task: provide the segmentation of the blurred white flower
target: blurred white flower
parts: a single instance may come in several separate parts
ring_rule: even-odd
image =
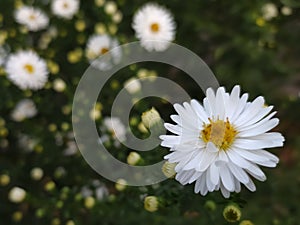
[[[63,92],[65,90],[66,86],[66,84],[62,79],[58,78],[54,80],[53,83],[53,89],[58,92]]]
[[[285,6],[281,8],[281,13],[286,16],[292,15],[293,11],[292,8],[288,7],[289,6]]]
[[[19,187],[13,187],[8,194],[8,197],[11,202],[15,203],[19,203],[23,201],[25,199],[26,195],[26,191],[23,189]]]
[[[47,15],[42,11],[40,9],[29,6],[22,6],[15,11],[15,18],[18,23],[26,26],[28,30],[33,31],[38,31],[47,27],[49,23],[49,19]]]
[[[51,8],[54,15],[55,15],[62,18],[68,19],[72,19],[74,15],[78,12],[80,3],[79,0],[52,0]]]
[[[109,15],[114,15],[112,14],[116,13],[117,9],[117,7],[116,3],[112,1],[109,1],[105,3],[104,9],[105,13]]]
[[[18,146],[28,152],[29,152],[33,151],[35,146],[37,145],[38,141],[39,140],[33,139],[35,138],[29,136],[25,134],[19,134],[18,137]]]
[[[119,12],[114,13],[112,17],[112,20],[116,23],[120,23],[122,20],[123,16],[122,12],[118,11]]]
[[[170,43],[174,40],[175,36],[175,30],[176,26],[172,14],[165,8],[154,3],[148,3],[138,10],[134,16],[132,26],[136,33],[136,37],[141,40],[141,44],[147,51],[163,51],[167,49]]]
[[[262,8],[263,18],[268,21],[276,17],[277,17],[278,13],[278,10],[276,5],[272,3],[266,3]]]
[[[30,89],[37,90],[43,88],[48,79],[48,72],[46,62],[41,58],[33,51],[21,51],[10,55],[5,66],[5,69],[8,74],[8,78],[16,85],[21,89]]]
[[[141,84],[139,80],[140,79],[133,78],[131,78],[124,83],[124,87],[130,94],[134,94],[140,91],[141,89]]]
[[[178,115],[172,115],[171,118],[177,125],[166,123],[165,126],[169,131],[177,135],[163,135],[159,137],[163,140],[161,145],[170,148],[172,152],[164,157],[171,163],[177,163],[175,170],[177,174],[175,178],[183,185],[190,183],[196,182],[194,191],[203,195],[213,191],[221,189],[223,196],[227,198],[230,196],[230,192],[240,192],[242,183],[251,191],[255,191],[256,187],[249,175],[261,181],[266,180],[266,176],[258,165],[269,167],[275,167],[279,160],[276,156],[263,149],[283,146],[284,137],[279,132],[268,132],[280,122],[277,118],[272,118],[276,112],[269,114],[273,108],[272,106],[265,107],[265,102],[263,97],[258,97],[252,102],[247,102],[248,94],[244,94],[240,98],[240,86],[235,86],[230,94],[226,92],[224,88],[220,87],[215,94],[211,88],[207,89],[206,96],[203,101],[203,106],[193,99],[190,104],[185,102],[182,106],[178,104],[173,104]]]
[[[78,151],[78,149],[75,141],[68,141],[67,143],[67,147],[63,152],[64,155],[66,156],[70,156],[75,155]]]
[[[80,190],[81,195],[85,198],[89,197],[93,195],[93,191],[87,186],[84,186],[81,188],[81,192]]]
[[[11,114],[11,118],[15,121],[19,122],[27,118],[31,118],[35,116],[37,113],[37,111],[35,103],[30,99],[23,99],[17,103]]]
[[[121,59],[122,53],[120,49],[119,48],[112,50],[114,48],[118,46],[119,42],[115,39],[105,34],[101,35],[94,35],[90,37],[87,43],[86,52],[86,56],[89,60],[91,64],[91,65],[100,70],[106,70],[110,69],[113,65],[119,63]],[[99,57],[103,55],[106,54],[106,56],[104,57]]]
[[[126,129],[124,125],[120,119],[121,118],[113,117],[105,117],[103,123],[104,125],[109,132],[112,133],[112,137],[116,140],[118,140],[121,142],[125,141],[126,139]]]
[[[42,169],[38,167],[36,167],[32,169],[30,173],[30,175],[32,179],[37,181],[39,180],[43,177],[44,173]]]

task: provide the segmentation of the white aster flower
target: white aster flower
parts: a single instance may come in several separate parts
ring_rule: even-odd
[[[11,54],[8,59],[6,64],[5,69],[8,74],[8,78],[16,85],[21,89],[30,89],[37,90],[43,88],[48,79],[48,73],[47,66],[44,60],[39,57],[35,52],[31,51],[21,51],[15,54]]]
[[[87,43],[86,52],[86,56],[89,60],[91,64],[91,65],[100,70],[106,70],[110,69],[113,65],[119,63],[121,59],[122,53],[119,48],[114,48],[119,45],[119,42],[115,39],[105,34],[101,35],[94,35],[90,37]],[[97,58],[105,54],[106,54],[106,57]]]
[[[115,117],[105,117],[103,123],[107,130],[112,133],[113,138],[118,140],[121,142],[125,141],[126,139],[126,128],[120,119],[121,118]]]
[[[24,99],[20,101],[19,101],[13,110],[11,114],[11,118],[15,121],[19,122],[27,118],[31,118],[35,116],[37,113],[37,111],[35,103],[30,99]]]
[[[38,31],[47,27],[49,23],[49,19],[47,15],[42,11],[40,9],[29,6],[23,6],[21,7],[15,11],[15,18],[18,23],[26,26],[28,30],[33,31]]]
[[[54,15],[55,15],[62,18],[68,19],[72,19],[74,15],[78,12],[80,3],[79,0],[52,0],[51,8]]]
[[[138,10],[134,16],[132,26],[136,33],[136,37],[141,40],[141,45],[148,51],[163,51],[167,49],[170,43],[174,40],[175,36],[175,24],[174,19],[172,15],[168,10],[163,7],[153,3],[148,3]]]
[[[172,115],[171,118],[177,125],[166,123],[165,126],[169,131],[177,135],[162,135],[162,146],[169,147],[172,152],[164,157],[171,163],[177,163],[175,170],[177,174],[175,179],[184,185],[190,183],[196,182],[194,191],[203,195],[213,191],[221,189],[223,196],[227,198],[230,196],[230,192],[240,192],[242,183],[251,191],[255,191],[256,187],[249,175],[261,181],[266,179],[265,175],[258,165],[269,167],[275,167],[279,160],[276,156],[263,149],[283,146],[284,137],[280,133],[274,132],[268,132],[280,122],[277,118],[272,118],[276,112],[270,113],[273,107],[271,106],[265,107],[265,102],[263,97],[258,97],[252,102],[247,102],[248,94],[243,94],[240,98],[240,86],[235,86],[230,94],[226,92],[224,88],[220,87],[215,94],[211,88],[208,89],[202,105],[195,100],[191,100],[191,103],[173,104],[178,115]]]

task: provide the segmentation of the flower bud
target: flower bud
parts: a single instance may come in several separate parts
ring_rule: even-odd
[[[135,78],[132,78],[128,80],[124,83],[124,87],[130,94],[134,94],[140,91],[141,89],[141,84],[139,80]]]
[[[127,184],[126,180],[122,179],[118,179],[116,182],[115,187],[118,191],[122,191],[126,189],[126,184]]]
[[[239,225],[255,225],[249,220],[244,220],[242,221],[241,221]]]
[[[152,108],[152,109],[143,113],[141,117],[143,124],[144,122],[145,127],[149,128],[160,121],[161,119],[160,115],[157,110],[153,107]]]
[[[96,201],[94,200],[96,199],[90,196],[88,197],[86,197],[84,201],[84,206],[88,209],[90,209],[94,207]]]
[[[62,79],[58,78],[54,80],[53,85],[53,89],[58,92],[63,92],[65,90],[66,86],[66,84]]]
[[[236,222],[240,220],[241,216],[241,212],[238,206],[231,204],[232,205],[228,205],[224,208],[223,213],[223,215],[226,221],[231,222]]]
[[[138,153],[134,152],[130,152],[127,158],[127,163],[130,165],[135,165],[140,161],[141,157]]]
[[[109,1],[105,4],[104,9],[105,13],[109,15],[110,15],[114,14],[117,10],[117,6],[115,2],[111,1]]]
[[[10,177],[8,175],[4,174],[2,175],[0,175],[0,186],[5,186],[9,184],[10,182]]]
[[[162,171],[167,178],[174,178],[176,174],[175,169],[175,168],[177,164],[175,163],[171,163],[167,161],[163,164]]]
[[[154,212],[158,210],[159,202],[157,198],[158,197],[152,196],[147,196],[144,200],[144,206],[145,210],[146,210],[150,212]]]

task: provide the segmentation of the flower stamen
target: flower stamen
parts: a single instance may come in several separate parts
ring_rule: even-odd
[[[33,74],[34,72],[34,68],[32,64],[26,64],[25,63],[24,68],[26,71],[27,72],[30,74]]]
[[[107,48],[103,47],[100,51],[100,53],[101,55],[106,53],[110,50]]]
[[[209,118],[210,123],[209,124],[205,124],[203,125],[203,129],[201,132],[200,138],[206,143],[211,142],[220,150],[224,150],[225,151],[230,148],[234,141],[237,133],[236,129],[230,123],[228,119],[226,121],[220,120],[213,121]]]
[[[152,23],[150,27],[150,28],[153,33],[157,33],[159,31],[160,27],[158,23]]]

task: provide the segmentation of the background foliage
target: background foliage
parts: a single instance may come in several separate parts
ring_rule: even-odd
[[[4,69],[0,67],[0,94],[1,98],[0,111],[0,224],[79,224],[131,224],[135,223],[152,224],[227,224],[222,215],[223,206],[232,201],[240,204],[242,208],[242,219],[249,219],[255,224],[275,224],[294,225],[299,224],[300,175],[299,151],[300,141],[299,134],[300,122],[298,114],[300,107],[299,101],[300,21],[300,3],[295,0],[272,1],[278,9],[278,15],[270,20],[264,19],[262,11],[263,5],[269,2],[264,0],[242,1],[209,0],[185,1],[177,0],[157,2],[167,7],[174,15],[177,26],[176,43],[188,48],[200,56],[214,72],[219,82],[229,90],[236,84],[240,84],[244,92],[249,92],[251,100],[262,94],[270,105],[274,105],[282,124],[276,129],[284,134],[286,141],[284,148],[272,151],[281,158],[277,169],[264,169],[268,177],[267,181],[263,183],[256,182],[257,192],[251,193],[243,188],[241,193],[228,200],[224,200],[220,193],[211,193],[204,197],[194,194],[192,185],[183,187],[171,178],[157,185],[145,187],[128,187],[122,191],[115,184],[99,176],[86,163],[74,145],[71,121],[71,109],[74,91],[80,78],[89,64],[84,55],[84,51],[88,37],[104,26],[104,31],[117,38],[122,44],[136,40],[131,25],[134,12],[147,1],[141,0],[116,0],[117,7],[124,17],[119,23],[115,23],[110,15],[105,12],[105,3],[98,7],[93,0],[82,0],[79,13],[71,20],[62,20],[51,15],[48,0],[24,0],[23,3],[40,7],[50,16],[51,24],[57,27],[58,35],[49,42],[47,48],[41,48],[39,44],[46,31],[29,32],[16,23],[13,17],[14,9],[21,1],[0,0],[0,38],[8,36],[1,44],[13,52],[22,49],[33,49],[42,57],[47,60],[50,73],[49,80],[44,89],[37,91],[21,91],[7,79]],[[204,94],[180,71],[168,66],[154,63],[141,63],[121,70],[107,83],[99,103],[100,116],[97,120],[98,125],[102,126],[103,118],[109,115],[111,105],[115,96],[128,78],[135,77],[145,71],[175,80],[187,90],[191,96],[201,100]],[[139,102],[132,111],[131,128],[137,136],[145,138],[148,134],[139,128],[141,113],[155,105],[165,121],[173,111],[171,106],[154,98]],[[31,98],[38,107],[38,115],[34,118],[18,122],[12,120],[10,115],[17,102],[24,98]],[[144,209],[143,198],[147,195],[155,195],[161,202],[158,211],[151,213]],[[14,186],[22,187],[26,192],[26,199],[20,203],[12,203],[7,195]],[[112,140],[106,144],[118,159],[125,161],[131,150],[121,146],[115,147]],[[165,149],[159,148],[152,153],[141,153],[144,164],[160,161]],[[66,88],[62,92],[54,89],[54,82],[58,77],[66,83]],[[31,170],[36,167],[41,168],[44,174],[40,180],[32,179]],[[282,11],[283,7],[291,7],[292,15],[284,15]],[[64,152],[70,148],[75,148],[75,154],[68,156]],[[209,207],[208,199],[216,204],[216,208]],[[80,30],[80,22],[86,26]],[[97,189],[102,196],[96,196]]]

